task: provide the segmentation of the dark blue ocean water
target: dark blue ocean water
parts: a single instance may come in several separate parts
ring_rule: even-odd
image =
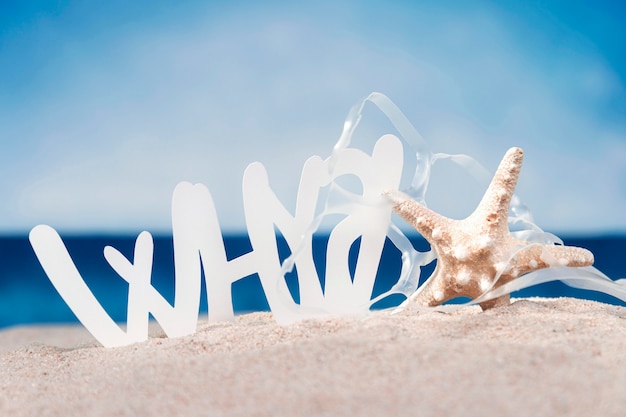
[[[26,236],[0,237],[0,327],[22,324],[73,322],[77,320],[47,278],[32,249]],[[85,281],[113,319],[117,321],[126,321],[127,284],[110,268],[103,255],[103,248],[108,245],[114,246],[131,259],[135,238],[126,236],[63,237],[65,243]],[[565,244],[585,247],[594,253],[596,260],[595,266],[613,279],[626,277],[626,236],[590,238],[564,238]],[[152,283],[172,303],[174,298],[174,270],[172,241],[171,236],[154,236],[155,249]],[[233,284],[233,301],[236,312],[263,311],[268,308],[258,276],[250,276]],[[624,305],[621,301],[605,294],[573,289],[559,282],[554,282],[532,287],[513,294],[517,297],[539,296],[550,297],[566,296],[591,299],[613,304]],[[383,253],[374,294],[379,294],[389,289],[397,278],[400,267],[399,252],[388,244]],[[228,258],[232,259],[251,250],[247,237],[240,235],[230,235],[224,237]],[[314,241],[314,256],[323,280],[323,266],[325,262],[326,238],[320,237]],[[388,307],[398,304],[404,299],[396,295],[375,307]],[[286,278],[297,301],[297,277],[293,273]],[[414,243],[418,249],[425,250],[429,246],[420,238],[416,236]],[[207,313],[206,296],[203,289],[200,313]],[[283,241],[278,247],[284,255],[288,251]],[[423,276],[427,276],[435,265],[431,265],[429,271],[424,271]],[[354,245],[353,256],[357,253],[358,245]]]

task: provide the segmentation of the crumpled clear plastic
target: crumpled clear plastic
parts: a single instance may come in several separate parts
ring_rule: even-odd
[[[373,92],[351,109],[345,121],[343,131],[333,150],[332,160],[339,150],[347,148],[352,142],[354,133],[362,118],[363,110],[367,102],[375,105],[389,120],[396,130],[405,148],[414,158],[408,168],[414,170],[407,175],[412,179],[400,190],[422,204],[427,205],[426,194],[429,186],[431,169],[434,164],[441,160],[448,160],[460,166],[472,177],[481,184],[488,185],[492,175],[481,164],[470,156],[462,154],[453,155],[441,153],[433,153],[424,139],[395,104],[384,94]],[[473,305],[518,290],[542,283],[559,280],[572,287],[606,293],[626,302],[626,279],[612,280],[594,267],[578,268],[561,267],[557,259],[552,259],[546,252],[545,259],[551,267],[527,274],[496,289],[487,289],[483,295],[463,305]],[[386,297],[395,294],[403,294],[407,298],[417,290],[420,280],[421,268],[436,260],[436,253],[432,250],[422,252],[415,249],[409,239],[395,223],[391,222],[387,236],[401,253],[402,267],[397,283],[388,291],[371,300],[370,306]],[[558,236],[544,231],[534,223],[531,213],[518,196],[514,195],[511,202],[508,221],[511,234],[518,239],[533,244],[548,245],[552,244],[561,245],[562,241]],[[348,199],[352,204],[359,198],[353,193],[334,183],[322,210],[310,228],[310,233],[314,233],[325,216],[342,211],[341,207]],[[288,272],[293,265],[294,258],[298,256],[298,250],[294,252],[283,264],[283,273]]]

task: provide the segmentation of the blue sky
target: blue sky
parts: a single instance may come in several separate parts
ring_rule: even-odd
[[[558,1],[398,2],[319,2],[291,4],[236,1],[221,6],[212,2],[106,1],[3,1],[0,6],[0,186],[0,232],[25,232],[38,223],[46,223],[64,232],[169,232],[171,194],[178,181],[202,182],[211,189],[224,229],[242,229],[241,177],[247,164],[259,160],[268,167],[270,182],[287,207],[294,196],[302,163],[311,155],[329,156],[350,107],[373,90],[384,93],[396,102],[436,152],[469,153],[493,171],[507,148],[519,145],[527,154],[517,191],[541,227],[554,232],[597,233],[626,231],[626,26],[626,6],[617,1],[573,2]],[[455,177],[442,171],[439,179],[434,178],[427,197],[434,208],[457,218],[469,213],[474,200],[454,192]],[[373,109],[367,120],[378,120]]]

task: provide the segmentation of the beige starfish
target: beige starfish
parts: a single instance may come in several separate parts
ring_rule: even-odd
[[[523,150],[512,147],[505,155],[479,205],[470,216],[462,220],[449,219],[429,209],[396,190],[385,193],[394,204],[393,209],[424,236],[437,253],[437,265],[432,275],[405,303],[411,301],[423,306],[434,306],[463,295],[473,300],[492,288],[496,288],[526,273],[551,266],[555,261],[560,266],[579,267],[593,265],[593,254],[586,249],[552,244],[544,245],[518,240],[511,235],[508,226],[509,205],[517,182],[523,158]],[[483,310],[494,307],[509,304],[509,294],[480,303]]]

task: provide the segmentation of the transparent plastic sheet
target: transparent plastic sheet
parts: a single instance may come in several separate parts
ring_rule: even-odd
[[[429,184],[431,168],[437,161],[448,160],[463,168],[468,174],[486,188],[491,179],[491,173],[472,157],[463,154],[451,155],[443,153],[432,153],[424,139],[394,103],[383,94],[374,92],[352,108],[347,116],[342,133],[334,148],[330,158],[329,168],[331,176],[339,155],[339,151],[350,146],[355,132],[362,118],[363,110],[368,102],[374,104],[388,119],[395,128],[405,148],[415,159],[415,167],[409,186],[400,191],[426,206],[426,194]],[[551,267],[527,274],[496,289],[487,289],[483,295],[465,304],[459,304],[458,307],[477,304],[502,295],[545,282],[559,280],[573,287],[604,292],[626,302],[626,281],[613,281],[594,268],[569,268],[560,266],[556,260],[552,260]],[[407,236],[392,222],[386,235],[401,253],[402,264],[400,274],[396,283],[390,290],[372,299],[367,307],[393,294],[402,294],[407,298],[418,289],[422,267],[436,260],[436,253],[432,250],[422,252],[415,249]],[[527,241],[529,245],[538,244],[547,245],[564,243],[555,235],[544,231],[534,223],[529,209],[522,202],[517,195],[513,195],[509,213],[509,227],[513,236],[520,240]],[[349,206],[356,204],[369,204],[358,195],[333,182],[330,186],[323,208],[307,230],[307,236],[314,234],[325,217],[334,214],[347,212]],[[283,263],[281,272],[283,275],[292,270],[300,251],[296,248]],[[494,285],[505,269],[506,265],[497,275]],[[438,307],[426,307],[434,310]],[[513,252],[509,260],[515,256]]]
[[[600,292],[610,295],[625,302],[626,300],[626,279],[613,280],[594,267],[581,267],[575,268],[562,266],[556,258],[544,250],[540,258],[551,267],[531,272],[497,288],[493,289],[489,289],[482,295],[466,304],[471,305],[483,302],[521,289],[540,284],[555,281],[561,281],[567,285],[575,288]]]
[[[403,142],[408,145],[415,158],[416,164],[409,187],[403,191],[413,198],[424,203],[433,157],[425,141],[395,104],[381,93],[373,93],[350,110],[344,124],[342,134],[334,147],[328,163],[328,178],[335,178],[335,171],[343,151],[349,148],[354,133],[362,118],[362,113],[366,103],[371,102],[379,108],[401,135]],[[292,271],[307,242],[313,234],[317,232],[322,222],[326,217],[336,214],[350,214],[356,205],[390,205],[385,201],[368,201],[364,197],[349,190],[332,180],[328,187],[322,210],[311,223],[302,237],[300,243],[282,263],[281,276],[277,282],[277,286],[286,274]],[[360,306],[361,312],[367,312],[373,303],[394,293],[411,294],[417,287],[422,266],[427,265],[435,259],[435,251],[421,252],[415,250],[410,241],[399,228],[392,223],[386,235],[401,252],[402,266],[399,280],[392,290]],[[306,314],[309,308],[299,308],[300,312],[292,311],[296,315]],[[290,294],[282,294],[286,301],[291,298]],[[437,155],[442,158],[448,155]]]
[[[559,266],[552,266],[552,267],[532,272],[525,275],[500,287],[488,292],[467,304],[468,305],[476,304],[491,299],[528,287],[552,281],[560,281],[574,288],[600,292],[610,295],[625,302],[626,300],[626,279],[613,280],[594,267],[589,267],[571,268]]]

